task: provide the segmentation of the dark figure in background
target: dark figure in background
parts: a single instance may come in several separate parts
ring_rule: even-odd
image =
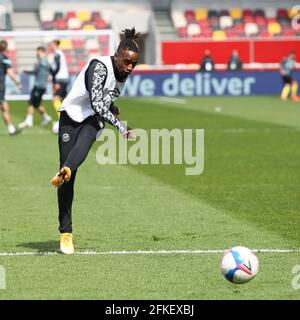
[[[214,71],[215,67],[215,65],[213,59],[212,59],[210,50],[205,50],[204,56],[200,63],[200,71],[205,72],[209,72]]]
[[[230,71],[238,71],[242,70],[242,62],[240,58],[239,54],[237,50],[233,50],[230,58],[227,65],[227,70]]]

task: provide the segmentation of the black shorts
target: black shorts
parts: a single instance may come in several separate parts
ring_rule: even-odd
[[[33,106],[34,108],[38,108],[41,104],[43,94],[46,92],[46,89],[34,86],[31,92],[30,99],[28,102],[28,104]]]
[[[291,77],[293,76],[287,75],[283,75],[282,78],[284,84],[290,84],[295,80]]]
[[[64,99],[67,95],[67,89],[68,83],[64,82],[56,81],[54,85],[54,93],[52,93],[56,96],[58,96],[62,99]],[[59,88],[55,89],[55,85],[58,84],[59,86]]]

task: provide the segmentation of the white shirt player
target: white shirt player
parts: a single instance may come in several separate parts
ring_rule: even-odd
[[[52,62],[51,63],[53,70],[56,70],[55,77],[56,81],[60,82],[68,82],[69,76],[68,67],[67,65],[66,58],[62,50],[58,49],[56,49],[55,52],[55,54]]]
[[[115,75],[111,56],[103,56],[98,58],[90,60],[81,71],[75,81],[72,88],[67,96],[64,100],[59,111],[66,111],[69,117],[73,120],[80,123],[90,116],[98,114],[105,121],[118,128],[122,134],[127,132],[127,127],[115,117],[109,109],[112,102],[120,95],[125,83],[117,80]],[[88,77],[90,80],[92,76],[92,81],[87,81]],[[91,64],[93,66],[90,71]]]

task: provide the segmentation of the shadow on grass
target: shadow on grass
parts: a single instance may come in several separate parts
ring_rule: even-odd
[[[33,249],[38,250],[38,252],[53,252],[58,250],[59,248],[59,243],[56,239],[56,241],[52,240],[54,241],[37,242],[21,243],[16,246],[19,247]]]

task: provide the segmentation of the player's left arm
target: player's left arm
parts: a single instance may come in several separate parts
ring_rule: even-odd
[[[60,56],[61,55],[57,54],[54,56],[55,68],[51,68],[53,67],[49,66],[49,72],[52,76],[53,83],[55,83],[55,79],[58,72],[60,68]]]

